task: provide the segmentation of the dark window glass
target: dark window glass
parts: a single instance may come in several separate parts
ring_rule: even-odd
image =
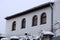
[[[15,20],[12,24],[12,31],[16,30],[16,22]]]
[[[37,20],[38,18],[36,14],[35,16],[33,16],[32,22],[32,26],[37,26]]]
[[[37,39],[32,39],[35,40]]]
[[[29,40],[31,39],[26,39]]]
[[[42,13],[41,16],[41,24],[46,24],[46,13]]]
[[[40,38],[36,39],[39,40],[40,40]]]
[[[13,40],[20,40],[18,39],[10,39]]]
[[[21,26],[22,29],[25,28],[26,24],[26,20],[25,17],[22,21],[22,28]]]

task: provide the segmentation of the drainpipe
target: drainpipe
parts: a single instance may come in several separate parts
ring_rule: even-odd
[[[53,32],[53,4],[50,3],[51,11],[51,32]]]

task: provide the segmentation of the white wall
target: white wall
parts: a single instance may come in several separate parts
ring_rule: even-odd
[[[53,0],[56,2],[60,2],[60,0]]]
[[[54,11],[53,15],[54,17],[53,16],[54,21],[54,24],[56,23],[55,22],[60,21],[60,0],[55,0],[55,3],[53,9]],[[55,36],[60,36],[60,29],[59,29],[57,30],[56,30],[55,34],[57,35]],[[60,24],[58,24],[54,25],[54,27],[55,29],[59,28],[60,26]],[[58,28],[56,28],[56,27],[57,27]]]
[[[25,34],[26,32],[32,35],[39,35],[40,31],[42,30],[46,30],[50,31],[51,29],[51,11],[50,7],[45,8],[40,10],[38,10],[29,14],[24,15],[19,17],[17,17],[13,19],[7,20],[6,23],[6,33],[7,37],[9,37],[13,35],[15,35],[20,36]],[[44,12],[46,12],[47,16],[47,21],[46,19],[47,23],[46,24],[40,25],[40,15]],[[35,15],[39,16],[38,17],[38,25],[33,27],[32,26],[32,17]],[[26,18],[26,28],[25,29],[21,29],[21,22],[23,18]],[[12,22],[15,21],[16,21],[16,30],[15,31],[11,31],[12,27]]]

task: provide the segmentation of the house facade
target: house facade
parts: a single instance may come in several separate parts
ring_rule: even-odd
[[[6,37],[12,40],[14,40],[14,39],[11,39],[12,36],[17,36],[19,38],[15,40],[19,40],[20,39],[20,36],[27,36],[28,35],[30,36],[32,35],[32,36],[41,36],[43,34],[43,37],[41,38],[41,40],[51,40],[52,39],[55,40],[55,37],[57,37],[60,36],[60,28],[59,28],[59,24],[60,24],[59,20],[60,21],[60,15],[59,14],[60,14],[60,1],[59,0],[55,0],[55,2],[48,2],[48,3],[44,3],[45,4],[39,5],[40,6],[35,7],[28,10],[24,11],[25,12],[18,13],[14,15],[12,15],[5,18],[6,19]],[[40,38],[40,37],[39,37]],[[57,39],[57,38],[56,39]]]

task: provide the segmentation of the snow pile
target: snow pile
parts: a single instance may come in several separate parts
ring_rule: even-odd
[[[12,38],[18,39],[20,37],[14,36],[9,37]]]
[[[49,31],[42,31],[42,34],[45,35],[53,35],[55,34]]]
[[[3,38],[0,40],[10,40],[7,38]]]

